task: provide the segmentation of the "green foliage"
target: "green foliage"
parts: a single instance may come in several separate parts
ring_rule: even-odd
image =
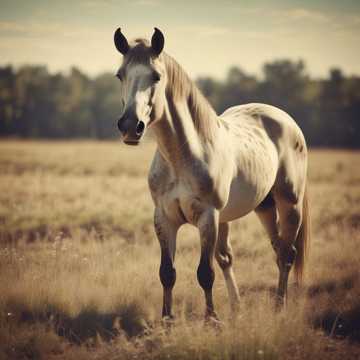
[[[330,69],[329,78],[324,80],[317,80],[309,78],[303,61],[294,62],[287,60],[277,60],[270,63],[266,63],[263,68],[263,78],[259,80],[236,67],[230,69],[224,82],[217,82],[210,78],[201,78],[196,81],[198,85],[215,109],[220,113],[229,107],[250,102],[262,102],[277,106],[286,111],[292,116],[302,129],[310,146],[342,147],[355,148],[360,147],[360,78],[355,76],[346,78],[339,69]]]
[[[112,75],[106,73],[91,79],[74,67],[69,74],[50,74],[44,66],[28,66],[17,69],[8,66],[0,68],[0,136],[17,136],[27,138],[110,138],[117,135],[116,121],[121,112],[120,91],[120,82]],[[229,107],[250,102],[262,102],[278,106],[292,115],[304,132],[310,146],[345,147],[359,147],[360,129],[360,77],[345,77],[340,69],[331,69],[327,79],[311,79],[308,75],[303,61],[294,62],[284,59],[264,64],[262,78],[257,78],[236,67],[230,68],[224,81],[219,81],[207,76],[196,80],[198,85],[219,114]]]
[[[121,111],[119,97],[120,92],[119,83],[113,75],[105,74],[91,79],[74,67],[68,75],[58,74],[49,74],[45,67],[27,66],[21,68],[16,71],[10,67],[0,68],[0,134],[4,136],[18,136],[26,138],[108,138],[116,134],[115,121]]]

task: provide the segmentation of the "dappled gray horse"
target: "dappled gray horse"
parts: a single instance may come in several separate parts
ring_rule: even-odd
[[[272,106],[257,103],[231,107],[219,117],[185,72],[175,60],[164,52],[164,36],[156,27],[150,43],[143,39],[137,39],[129,44],[119,28],[114,34],[115,46],[123,56],[123,62],[117,74],[122,83],[123,113],[118,123],[124,142],[130,145],[138,145],[148,128],[152,128],[157,142],[157,148],[149,174],[148,181],[155,207],[154,223],[161,250],[160,280],[163,286],[163,303],[162,314],[165,319],[172,318],[172,290],[176,280],[176,273],[174,265],[177,233],[180,226],[188,222],[200,229],[201,253],[197,274],[198,281],[204,291],[206,304],[206,319],[217,319],[213,303],[212,290],[214,279],[214,256],[222,270],[226,281],[232,309],[236,309],[240,299],[232,268],[233,257],[229,237],[229,222],[245,215],[254,210],[268,233],[277,257],[279,276],[277,303],[281,306],[286,295],[289,272],[294,264],[297,282],[301,281],[308,235],[308,217],[306,187],[307,159],[307,149],[303,134],[292,118],[283,111]]]

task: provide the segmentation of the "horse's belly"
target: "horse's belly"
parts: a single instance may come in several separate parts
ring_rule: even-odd
[[[257,190],[252,185],[244,183],[234,180],[231,185],[229,196],[227,203],[224,208],[220,212],[220,221],[223,222],[231,221],[241,217],[245,215],[254,209],[257,205]]]
[[[270,191],[275,181],[275,171],[273,175],[266,178],[259,177],[253,181],[246,180],[240,176],[234,179],[231,184],[228,200],[224,208],[220,212],[220,222],[226,222],[231,221],[246,215],[257,207]]]

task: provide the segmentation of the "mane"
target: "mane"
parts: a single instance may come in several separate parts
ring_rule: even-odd
[[[212,141],[214,134],[214,129],[218,121],[216,112],[214,110],[207,100],[187,74],[181,67],[172,57],[165,53],[161,55],[165,65],[168,77],[167,82],[168,80],[166,92],[175,100],[185,100],[187,103],[192,116],[192,118],[195,127],[199,135],[203,137],[205,140]]]

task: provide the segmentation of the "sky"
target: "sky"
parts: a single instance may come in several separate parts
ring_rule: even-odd
[[[310,76],[325,77],[331,67],[339,67],[348,75],[360,75],[360,0],[301,0],[237,0],[198,1],[146,0],[64,0],[60,1],[42,0],[0,0],[0,65],[44,64],[52,71],[68,71],[73,65],[93,76],[105,71],[115,72],[122,59],[113,44],[113,33],[117,27],[121,27],[123,33],[129,40],[135,37],[151,38],[154,26],[162,30],[165,36],[165,51],[174,57],[192,77],[209,75],[220,79],[225,77],[230,66],[238,66],[248,73],[260,75],[264,62],[287,58],[294,60],[304,59]]]

